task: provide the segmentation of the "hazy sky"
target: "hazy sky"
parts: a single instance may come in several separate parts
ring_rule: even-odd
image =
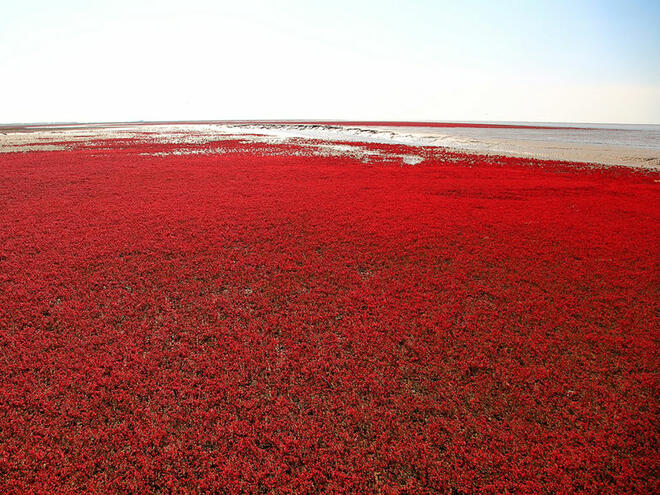
[[[489,120],[660,123],[660,0],[620,1],[372,0],[289,0],[175,0],[0,0],[0,122],[168,120],[185,119],[363,119],[394,120]]]

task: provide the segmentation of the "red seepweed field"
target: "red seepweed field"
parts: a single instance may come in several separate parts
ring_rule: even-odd
[[[376,154],[367,162],[349,154],[339,156],[308,153],[308,147],[232,140],[188,145],[116,140],[81,144],[66,150],[1,154],[0,163],[0,491],[4,493],[121,492],[326,493],[596,493],[659,492],[659,448],[660,176],[657,172],[455,154],[422,147],[423,163],[403,163],[406,146],[364,145]]]

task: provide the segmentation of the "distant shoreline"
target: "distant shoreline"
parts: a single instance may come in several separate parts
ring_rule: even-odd
[[[367,120],[303,120],[299,119],[291,120],[256,120],[252,119],[238,120],[181,120],[163,121],[159,120],[147,121],[119,121],[97,122],[50,122],[8,123],[0,124],[0,130],[28,130],[32,128],[98,128],[131,125],[141,126],[156,125],[213,125],[245,125],[249,124],[298,125],[347,126],[390,127],[423,127],[446,128],[485,128],[518,129],[604,129],[622,129],[638,127],[660,127],[660,124],[589,123],[556,122],[478,121],[409,121]]]

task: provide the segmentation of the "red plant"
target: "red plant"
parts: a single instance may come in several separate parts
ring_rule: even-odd
[[[658,236],[660,217],[658,174],[617,168],[594,169],[567,164],[453,154],[394,146],[368,145],[386,155],[367,164],[347,156],[313,156],[306,147],[224,141],[202,145],[173,145],[112,141],[66,151],[0,154],[0,490],[5,493],[196,491],[309,493],[314,492],[453,493],[658,492]],[[389,155],[422,153],[426,161],[412,167]],[[206,151],[221,147],[221,154],[153,155],[174,150]]]

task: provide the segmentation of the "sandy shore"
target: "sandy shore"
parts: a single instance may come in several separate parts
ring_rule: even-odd
[[[555,128],[426,128],[397,127],[367,127],[376,131],[390,130],[399,133],[405,133],[432,141],[436,144],[460,151],[551,160],[568,161],[660,169],[660,125],[657,129],[644,130],[643,134],[633,129],[625,129],[591,128],[587,129]]]
[[[508,156],[530,157],[530,158],[599,164],[613,166],[626,166],[656,169],[660,169],[660,151],[637,148],[587,144],[583,144],[526,140],[512,140],[496,142],[474,152],[481,153],[487,153]]]
[[[301,124],[265,123],[137,124],[88,125],[68,126],[15,126],[0,129],[0,152],[43,151],[65,149],[71,144],[102,139],[145,139],[166,142],[202,142],[239,136],[244,139],[267,139],[279,141],[307,139],[361,143],[370,142],[439,147],[466,153],[527,157],[531,158],[635,167],[660,170],[660,126],[650,126],[642,130],[631,129],[525,128],[516,127],[502,128],[431,127],[417,126],[343,126],[316,123]]]

